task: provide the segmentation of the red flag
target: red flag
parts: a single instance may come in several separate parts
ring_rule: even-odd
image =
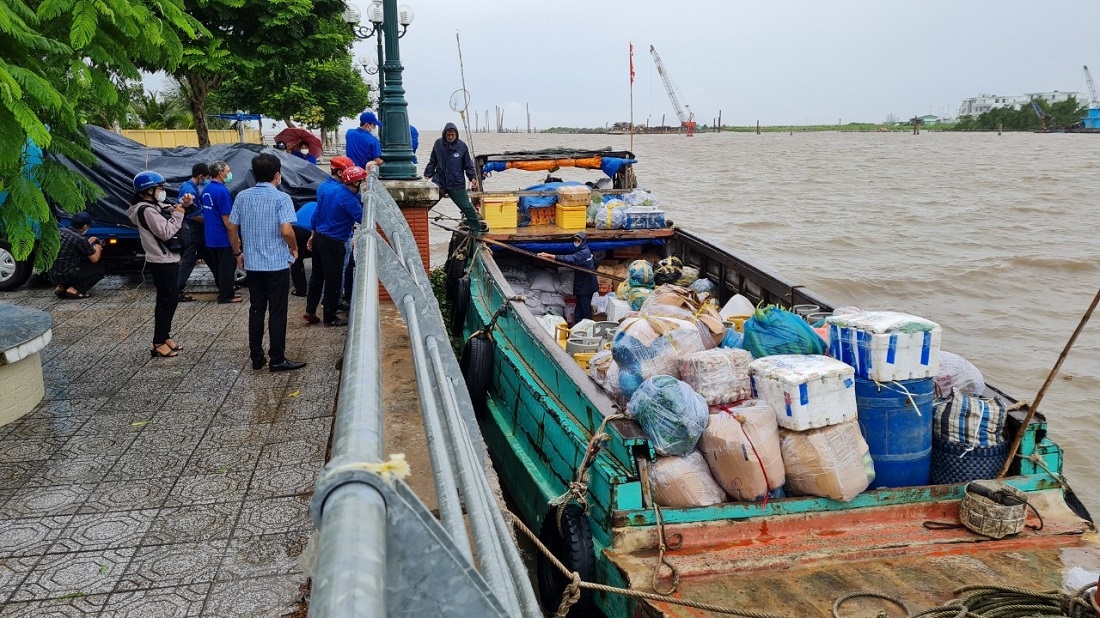
[[[634,81],[635,75],[634,65],[633,60],[633,45],[631,41],[630,46],[630,84],[632,85]]]

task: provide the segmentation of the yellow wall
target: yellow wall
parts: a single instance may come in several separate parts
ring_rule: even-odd
[[[196,133],[193,129],[165,130],[149,130],[125,129],[121,131],[123,136],[143,144],[149,147],[162,148],[173,148],[179,146],[185,146],[198,147],[198,138]],[[236,143],[239,139],[238,130],[210,130],[209,135],[212,144]],[[259,131],[253,129],[244,131],[246,142],[260,144],[261,140]]]

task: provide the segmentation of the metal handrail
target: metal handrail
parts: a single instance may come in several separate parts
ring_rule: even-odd
[[[481,575],[467,580],[471,595],[449,588],[422,591],[426,595],[437,594],[443,600],[478,596],[502,616],[541,616],[526,570],[498,506],[498,498],[484,472],[488,462],[477,426],[469,412],[472,408],[428,280],[407,224],[374,169],[362,193],[365,220],[356,235],[356,273],[333,440],[333,457],[320,476],[314,501],[315,521],[319,527],[317,561],[309,614],[313,618],[341,616],[387,616],[387,537],[400,550],[401,539],[391,538],[392,522],[387,526],[389,490],[384,490],[360,464],[382,461],[382,423],[379,276],[408,325],[419,396],[440,510],[439,522],[431,524],[448,537],[440,547],[450,547],[461,570],[476,574],[459,490],[465,503]],[[385,232],[388,242],[382,240],[375,225]]]

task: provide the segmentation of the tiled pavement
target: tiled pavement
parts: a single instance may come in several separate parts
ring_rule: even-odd
[[[0,295],[0,301],[42,309],[54,317],[53,342],[42,351],[46,398],[32,413],[0,429],[0,617],[96,616],[257,618],[294,613],[306,579],[296,561],[312,531],[307,505],[317,471],[324,465],[339,375],[334,366],[342,352],[345,330],[305,326],[301,319],[303,299],[291,297],[287,356],[310,363],[304,370],[284,373],[251,370],[247,352],[247,299],[240,305],[216,305],[211,294],[199,294],[200,301],[179,305],[173,335],[184,348],[176,359],[150,359],[154,289],[137,278],[107,277],[86,300],[57,300],[49,287],[30,286]]]

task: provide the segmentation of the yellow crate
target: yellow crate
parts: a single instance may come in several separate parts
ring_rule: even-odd
[[[565,206],[587,206],[591,199],[591,189],[583,185],[571,185],[569,186],[561,186],[557,188],[557,204]]]
[[[491,230],[502,228],[516,228],[518,221],[518,196],[483,196],[481,202],[481,208],[482,218]]]
[[[560,229],[569,231],[578,230],[584,230],[586,226],[586,216],[587,208],[584,206],[564,206],[557,204],[555,208],[555,223]]]

